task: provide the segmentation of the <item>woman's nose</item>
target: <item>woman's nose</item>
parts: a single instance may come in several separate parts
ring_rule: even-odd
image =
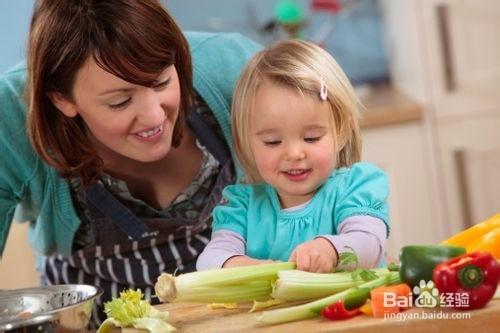
[[[145,94],[141,109],[139,109],[137,117],[138,121],[145,126],[152,126],[150,127],[158,126],[164,122],[166,117],[165,110],[163,106],[162,101],[159,94],[153,90]]]

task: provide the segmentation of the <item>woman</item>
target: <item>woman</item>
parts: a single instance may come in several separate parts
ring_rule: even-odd
[[[101,286],[105,292],[97,304],[101,305],[127,287],[142,288],[147,298],[151,298],[151,288],[160,272],[185,272],[194,270],[197,257],[209,240],[212,208],[220,201],[222,188],[237,178],[231,154],[230,111],[232,89],[242,65],[260,47],[238,35],[216,35],[204,33],[182,34],[173,20],[156,0],[91,1],[40,0],[36,3],[30,30],[27,67],[20,65],[5,74],[0,82],[0,250],[4,247],[10,225],[16,209],[15,220],[32,222],[30,240],[39,257],[38,263],[43,282],[48,284],[85,283]],[[96,325],[103,313],[94,308]]]

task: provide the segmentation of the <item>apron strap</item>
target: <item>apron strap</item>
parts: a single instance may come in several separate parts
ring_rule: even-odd
[[[86,200],[102,214],[112,219],[117,226],[130,237],[136,240],[141,238],[147,231],[145,224],[138,218],[124,205],[109,192],[105,187],[97,182],[86,189]],[[201,115],[195,110],[189,109],[187,120],[194,132],[197,138],[210,152],[219,162],[222,166],[230,159],[230,155],[224,142],[220,140],[209,125],[205,121]]]
[[[206,123],[202,116],[196,110],[190,109],[187,116],[187,120],[189,125],[194,132],[197,138],[208,150],[218,161],[223,166],[230,157],[230,155],[224,142],[214,133],[212,128]]]
[[[111,218],[118,227],[129,236],[135,240],[140,239],[142,235],[146,233],[147,229],[144,223],[139,219],[124,205],[120,202],[107,190],[99,183],[95,183],[87,188],[86,195],[87,201],[103,214]]]

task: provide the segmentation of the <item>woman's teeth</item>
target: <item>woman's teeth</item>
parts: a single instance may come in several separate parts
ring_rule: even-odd
[[[161,126],[157,128],[149,131],[146,131],[137,133],[137,135],[141,137],[146,138],[150,137],[158,133],[162,130],[162,126]]]

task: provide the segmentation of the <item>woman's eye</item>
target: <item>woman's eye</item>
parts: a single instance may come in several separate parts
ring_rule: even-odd
[[[155,89],[160,89],[165,87],[169,84],[171,79],[169,78],[155,85],[154,86]]]
[[[130,97],[125,100],[121,102],[115,104],[111,104],[108,106],[112,109],[120,109],[125,107],[131,102],[131,98]]]
[[[271,141],[264,141],[264,145],[269,146],[276,146],[280,144],[282,142],[278,140],[273,140]]]
[[[305,141],[309,143],[311,143],[319,141],[322,138],[320,137],[308,137],[303,139],[305,140]]]

